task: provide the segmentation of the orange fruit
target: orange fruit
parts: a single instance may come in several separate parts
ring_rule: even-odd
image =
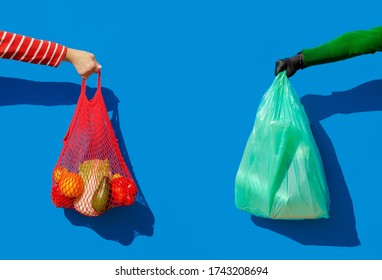
[[[55,181],[58,182],[63,174],[69,171],[64,167],[62,166],[59,166],[55,168],[53,172],[53,176]]]
[[[73,172],[66,172],[62,174],[60,179],[58,183],[59,187],[60,190],[63,195],[70,198],[73,198],[78,196],[83,192],[84,188],[84,182],[80,175],[77,174]]]

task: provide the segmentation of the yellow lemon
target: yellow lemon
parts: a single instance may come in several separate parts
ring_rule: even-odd
[[[60,179],[58,183],[59,187],[60,190],[63,195],[70,198],[73,198],[78,196],[83,192],[84,188],[84,182],[80,175],[77,174],[73,172],[64,172],[66,173],[62,174]]]

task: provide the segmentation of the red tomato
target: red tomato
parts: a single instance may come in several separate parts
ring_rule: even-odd
[[[116,178],[111,181],[112,201],[117,204],[126,205],[130,205],[134,202],[137,191],[137,189],[133,180],[125,177],[118,177],[120,178]]]
[[[59,188],[58,185],[54,185],[52,188],[51,195],[52,201],[55,206],[59,208],[68,208],[72,207],[73,203],[73,199],[69,198],[65,196],[61,193]]]

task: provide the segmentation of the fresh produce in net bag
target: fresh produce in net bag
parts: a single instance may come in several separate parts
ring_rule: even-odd
[[[82,80],[81,91],[72,120],[64,140],[64,145],[53,172],[51,196],[53,204],[60,208],[72,208],[84,215],[93,217],[98,216],[113,207],[126,206],[133,204],[137,194],[137,187],[123,158],[102,96],[100,72],[98,72],[98,86],[93,98],[89,100],[86,94],[86,81]]]

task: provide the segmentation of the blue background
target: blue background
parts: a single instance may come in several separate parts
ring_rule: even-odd
[[[273,221],[256,218],[234,207],[234,178],[261,98],[272,82],[275,59],[291,56],[303,48],[314,47],[348,31],[371,28],[381,24],[380,1],[364,1],[360,4],[346,6],[325,0],[308,4],[304,1],[68,1],[64,3],[51,1],[19,1],[16,8],[11,2],[2,3],[1,29],[51,41],[94,53],[103,67],[102,82],[108,109],[125,158],[132,169],[140,189],[139,201],[132,207],[113,209],[97,219],[85,218],[72,211],[55,208],[50,201],[51,173],[62,147],[62,141],[71,119],[79,93],[80,78],[70,64],[62,63],[57,69],[5,60],[0,61],[1,176],[0,191],[1,202],[0,259],[381,259],[381,207],[382,105],[381,54],[367,55],[336,63],[317,66],[298,72],[291,80],[312,122],[312,129],[322,155],[332,200],[329,220],[303,221]],[[92,91],[96,84],[96,77],[87,80]]]

